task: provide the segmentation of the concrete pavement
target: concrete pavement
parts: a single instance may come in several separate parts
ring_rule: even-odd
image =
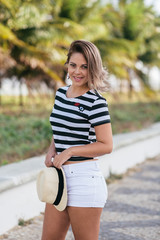
[[[144,163],[138,165],[133,169],[128,172],[121,180],[118,180],[108,186],[109,194],[109,198],[107,203],[102,213],[99,240],[160,240],[160,156],[154,159],[145,161]],[[32,220],[27,226],[18,226],[11,230],[5,233],[0,239],[7,240],[40,240],[42,225],[43,215],[40,215]],[[71,231],[69,231],[66,240],[72,240],[74,239]]]

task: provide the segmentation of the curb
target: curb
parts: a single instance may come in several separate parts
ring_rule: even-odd
[[[45,165],[44,164],[45,155],[40,156],[31,158],[30,158],[26,160],[10,164],[0,167],[0,193],[2,192],[27,183],[31,181],[35,180],[38,173]]]
[[[10,164],[0,167],[0,193],[10,189],[32,181],[35,180],[38,173],[43,167],[45,167],[44,163],[45,155],[41,155],[36,157],[30,158],[26,160]],[[127,133],[118,134],[113,136],[114,147],[113,152],[111,155],[105,155],[99,158],[106,159],[111,158],[112,160],[112,154],[114,155],[115,152],[117,152],[125,147],[125,148],[138,143],[147,139],[150,139],[160,135],[160,122],[154,124],[147,128],[143,129],[139,131]]]

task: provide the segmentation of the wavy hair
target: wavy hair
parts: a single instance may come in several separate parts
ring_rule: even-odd
[[[88,86],[90,89],[94,89],[99,91],[101,92],[105,92],[109,89],[108,74],[107,70],[103,67],[102,62],[102,61],[99,50],[98,49],[94,44],[88,41],[82,40],[76,40],[71,43],[67,56],[67,60],[65,64],[68,64],[70,60],[72,54],[78,52],[78,53],[82,53],[87,62],[88,68]]]

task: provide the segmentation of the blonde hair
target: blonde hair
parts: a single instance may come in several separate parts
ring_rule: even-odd
[[[95,89],[101,92],[103,92],[107,91],[109,87],[108,78],[108,74],[107,70],[105,70],[102,64],[102,60],[98,49],[94,44],[88,41],[82,40],[76,40],[71,43],[67,56],[67,60],[65,64],[68,64],[70,60],[71,55],[76,52],[82,53],[87,62],[88,68],[88,87],[91,89]]]

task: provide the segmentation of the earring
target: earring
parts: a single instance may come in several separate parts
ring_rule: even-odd
[[[68,73],[67,74],[67,79],[70,79],[70,77]]]

